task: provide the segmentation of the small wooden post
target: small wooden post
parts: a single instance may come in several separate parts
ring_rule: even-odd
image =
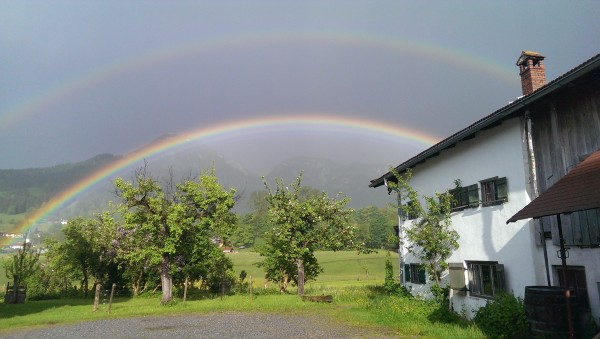
[[[116,284],[114,282],[112,285],[111,292],[109,300],[108,310],[108,314],[112,313],[111,312],[111,309],[113,298],[115,288]]]
[[[221,282],[221,293],[220,297],[222,301],[223,300],[224,292],[224,282],[222,277]]]
[[[184,285],[184,292],[183,301],[184,305],[186,303],[187,295],[188,283],[189,279],[189,275],[186,275],[186,277]]]
[[[94,305],[93,309],[94,313],[97,311],[99,302],[100,293],[101,285],[99,284],[97,284],[96,287],[94,303]]]
[[[252,302],[253,296],[253,286],[252,275],[250,275],[249,280],[249,287],[250,299]]]

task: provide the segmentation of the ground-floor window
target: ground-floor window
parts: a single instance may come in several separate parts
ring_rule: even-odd
[[[569,285],[570,289],[574,291],[577,298],[577,303],[579,308],[582,309],[589,310],[590,308],[588,295],[586,278],[585,273],[585,268],[580,266],[567,266],[567,272]],[[556,272],[560,287],[565,287],[563,272],[562,266],[554,266],[555,272]]]
[[[426,284],[426,273],[424,265],[420,264],[410,263],[412,264],[405,264],[405,277],[406,281],[416,284]]]
[[[469,275],[469,287],[470,295],[475,296],[490,298],[494,297],[496,294],[505,290],[504,275],[504,266],[496,262],[482,261],[467,261],[467,267]]]

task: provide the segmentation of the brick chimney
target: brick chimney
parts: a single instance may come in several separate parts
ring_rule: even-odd
[[[520,69],[521,82],[523,95],[527,95],[530,94],[546,84],[545,70],[543,62],[545,57],[536,52],[528,51],[522,51],[522,52],[516,64]]]

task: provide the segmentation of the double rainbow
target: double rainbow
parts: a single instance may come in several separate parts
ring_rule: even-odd
[[[262,134],[266,132],[276,131],[305,130],[318,130],[324,133],[340,133],[355,136],[369,137],[392,140],[397,143],[404,143],[416,148],[426,148],[439,141],[436,137],[412,130],[371,120],[333,116],[315,115],[298,115],[292,116],[262,118],[233,121],[193,130],[187,133],[163,139],[129,154],[91,174],[68,188],[47,202],[41,207],[26,217],[11,233],[25,233],[33,226],[74,199],[80,194],[106,181],[111,177],[139,163],[144,160],[159,156],[167,151],[179,148],[196,141],[222,140],[226,138],[239,138],[240,135],[247,136]]]

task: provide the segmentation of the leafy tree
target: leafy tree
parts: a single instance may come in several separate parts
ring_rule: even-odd
[[[43,286],[42,291],[38,291],[39,295],[56,293],[60,295],[67,295],[73,281],[82,279],[81,273],[70,259],[65,253],[62,247],[62,242],[52,238],[47,238],[44,242],[44,247],[48,250],[45,254],[46,261],[42,266],[42,273],[36,277],[39,281],[37,283]]]
[[[105,212],[93,218],[79,217],[71,219],[63,229],[64,240],[60,242],[47,242],[49,263],[55,276],[60,271],[65,276],[59,279],[66,279],[70,281],[74,278],[79,279],[85,298],[89,293],[90,281],[107,285],[111,282],[120,282],[122,274],[114,260],[115,254],[110,242],[114,238],[115,226],[114,220],[109,212]]]
[[[252,246],[255,244],[256,240],[259,235],[256,228],[257,224],[255,223],[256,218],[255,214],[251,213],[247,213],[240,218],[239,221],[236,234],[234,234],[232,238],[232,242],[236,247],[245,246]]]
[[[99,265],[99,257],[94,250],[95,247],[93,243],[94,237],[92,234],[95,230],[94,220],[85,218],[76,218],[70,220],[64,229],[65,239],[59,247],[60,254],[64,256],[66,263],[74,269],[78,271],[81,278],[81,286],[84,292],[84,296],[87,297],[89,290],[89,279],[91,274]]]
[[[136,171],[135,182],[128,182],[119,177],[115,182],[116,191],[123,201],[120,210],[125,225],[118,232],[128,235],[117,238],[125,245],[117,244],[121,252],[120,256],[126,261],[149,266],[158,268],[160,274],[163,304],[171,301],[173,297],[172,286],[173,288],[172,272],[192,261],[193,252],[198,252],[198,246],[214,246],[208,241],[190,241],[194,239],[207,239],[215,234],[224,239],[230,238],[235,226],[235,216],[230,211],[234,204],[234,190],[227,191],[219,184],[214,172],[202,173],[198,180],[187,180],[174,186],[171,182],[164,190],[152,177],[147,175],[145,169]]]
[[[258,251],[266,259],[260,264],[267,270],[267,279],[280,283],[284,290],[288,281],[293,281],[298,287],[298,295],[304,295],[304,280],[315,278],[321,270],[314,255],[316,249],[323,249],[338,250],[351,247],[359,248],[355,241],[356,235],[354,227],[350,224],[349,220],[352,210],[345,207],[349,199],[329,198],[325,192],[318,194],[303,194],[301,187],[302,173],[288,188],[281,179],[276,179],[276,187],[273,191],[263,177],[263,182],[268,193],[267,198],[269,205],[269,218],[272,228],[268,233],[265,246]]]
[[[378,249],[385,248],[390,246],[390,239],[395,236],[393,226],[397,224],[397,212],[391,208],[380,208],[372,206],[368,206],[355,211],[353,218],[356,226],[360,231],[359,237],[365,243],[368,248]]]
[[[392,170],[397,182],[388,184],[401,195],[401,201],[412,202],[402,206],[405,214],[414,216],[412,226],[405,230],[408,241],[407,249],[423,262],[430,277],[435,283],[435,287],[440,287],[442,273],[448,268],[447,260],[455,249],[459,247],[458,241],[459,235],[455,230],[451,229],[451,217],[450,219],[452,197],[448,192],[438,193],[434,197],[426,196],[422,197],[426,204],[426,208],[422,208],[418,193],[408,184],[412,174],[409,170],[403,176],[393,169]]]
[[[16,287],[25,282],[39,270],[39,265],[40,250],[35,250],[30,242],[24,242],[22,247],[18,251],[18,252],[4,262],[4,268],[7,279],[13,279],[15,286],[15,290],[16,292]]]

